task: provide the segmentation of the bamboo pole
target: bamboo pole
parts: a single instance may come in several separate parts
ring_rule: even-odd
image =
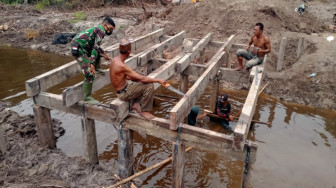
[[[172,161],[172,157],[169,157],[169,158],[154,165],[139,172],[113,185],[108,187],[109,188],[114,188],[121,185],[126,183],[131,180],[141,175],[150,171],[163,165]],[[186,152],[190,151],[193,147],[189,147],[184,151]]]

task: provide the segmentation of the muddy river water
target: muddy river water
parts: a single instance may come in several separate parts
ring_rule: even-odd
[[[250,187],[336,187],[336,112],[334,111],[293,104],[284,103],[273,97],[262,94],[259,98],[254,119],[260,121],[271,122],[271,126],[256,123],[249,135],[249,139],[259,144],[257,152],[256,161],[250,168]],[[28,98],[25,93],[24,81],[52,69],[71,61],[73,57],[67,57],[38,51],[17,49],[0,46],[0,83],[1,87],[0,94],[0,99],[12,102],[12,109],[23,115],[32,113],[32,99]],[[212,152],[194,149],[186,154],[185,173],[185,187],[239,187],[244,163],[240,161],[233,160],[217,151]],[[135,172],[142,170],[169,157],[172,150],[171,143],[158,138],[140,133],[135,133],[134,138]],[[52,117],[61,120],[66,131],[65,135],[58,140],[57,147],[62,149],[68,156],[79,156],[83,155],[81,132],[80,117],[53,110]],[[108,162],[116,168],[117,162],[117,130],[111,125],[96,121],[96,131],[98,142],[98,150],[100,160]],[[171,165],[169,164],[141,176],[144,187],[169,187],[171,183]],[[166,118],[170,109],[175,105],[177,99],[158,98],[153,112],[156,116]],[[247,91],[224,90],[220,91],[228,93],[233,109],[233,113],[240,110],[247,95]],[[101,101],[107,102],[116,97],[111,87],[107,86],[95,93],[94,97]],[[82,80],[83,76],[79,75],[66,83],[51,89],[51,92],[60,93],[65,88]],[[213,130],[218,128],[220,132],[231,134],[217,124],[205,119],[204,128]],[[205,108],[209,107],[208,99],[211,94],[206,91],[196,105]],[[155,93],[175,96],[174,94],[161,88]]]

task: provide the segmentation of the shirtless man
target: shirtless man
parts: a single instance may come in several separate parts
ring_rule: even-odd
[[[120,49],[120,55],[116,57],[111,60],[110,69],[110,78],[111,82],[117,93],[118,98],[121,100],[126,101],[134,99],[135,101],[132,107],[132,109],[148,120],[149,120],[155,117],[148,111],[151,111],[153,107],[154,87],[154,82],[160,83],[161,85],[165,85],[166,81],[162,79],[154,79],[144,76],[138,74],[125,64],[125,61],[129,56],[131,52],[131,44],[129,40],[124,38],[120,42],[119,51]]]
[[[253,66],[257,65],[262,64],[264,57],[266,53],[270,53],[271,51],[270,39],[266,36],[261,33],[263,33],[263,29],[264,27],[262,23],[257,23],[254,28],[254,33],[250,40],[246,49],[238,49],[236,53],[236,54],[238,58],[239,66],[236,70],[240,71],[244,69],[243,66],[243,57],[247,60],[245,64],[246,70],[250,70]],[[250,47],[253,43],[254,44],[253,53],[249,52]]]

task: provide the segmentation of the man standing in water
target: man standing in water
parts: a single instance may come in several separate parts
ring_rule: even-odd
[[[267,36],[263,35],[263,29],[264,27],[262,23],[257,23],[254,28],[254,33],[249,42],[246,49],[238,49],[236,53],[236,54],[238,58],[239,66],[236,70],[240,71],[244,69],[243,64],[243,57],[247,60],[245,64],[245,69],[248,70],[252,68],[253,66],[261,64],[263,61],[265,54],[270,53],[271,51],[270,39]],[[253,52],[249,52],[250,48],[252,44],[254,45]]]
[[[106,17],[103,21],[101,25],[94,27],[88,29],[77,34],[73,39],[71,43],[71,52],[72,54],[80,65],[83,73],[85,77],[83,84],[83,100],[90,104],[98,104],[99,102],[92,97],[92,86],[93,82],[96,72],[101,74],[105,73],[100,69],[100,56],[102,55],[106,60],[110,60],[108,55],[100,46],[102,40],[106,35],[108,36],[112,34],[115,27],[114,21],[110,18]]]
[[[223,118],[219,121],[222,126],[231,131],[232,130],[230,126],[229,127],[229,122],[232,121],[233,121],[233,116],[229,113],[231,113],[231,105],[229,101],[228,100],[228,95],[226,94],[222,94],[222,95],[217,102],[216,105],[215,113],[219,116]]]
[[[120,45],[119,47],[120,51],[120,55],[112,59],[110,66],[110,78],[111,82],[117,93],[118,98],[121,100],[126,101],[134,99],[135,101],[132,107],[132,109],[148,120],[149,120],[155,117],[148,111],[151,111],[153,107],[154,87],[154,82],[162,84],[160,85],[165,85],[166,81],[162,79],[155,79],[140,75],[133,70],[125,64],[125,61],[129,56],[131,52],[131,44],[129,40],[124,38],[120,41]]]

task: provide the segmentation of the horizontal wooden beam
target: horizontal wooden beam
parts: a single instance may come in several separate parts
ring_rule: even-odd
[[[164,32],[164,29],[160,29],[143,36],[139,37],[133,40],[130,40],[132,47],[131,51],[134,51],[138,50],[145,45],[151,42],[156,40],[158,38],[162,36]],[[105,49],[105,51],[107,51],[111,57],[115,57],[119,55],[119,43]]]
[[[157,69],[151,73],[148,77],[153,78],[168,79],[172,76],[174,75],[177,61],[185,54],[181,53],[161,66],[159,69]],[[116,115],[119,122],[120,121],[127,117],[129,113],[129,102],[127,101],[121,101],[120,99],[116,99],[111,102],[110,107],[116,111]],[[154,89],[156,89],[160,86],[158,83],[154,83]]]
[[[234,131],[234,141],[233,148],[236,150],[243,150],[244,146],[244,144],[246,140],[252,119],[254,115],[255,109],[257,104],[258,96],[259,91],[261,87],[263,78],[265,74],[264,70],[260,73],[256,73],[254,77],[253,81],[251,84],[249,92],[244,104],[242,111],[237,124]],[[264,64],[267,60],[267,58],[264,58]]]
[[[26,81],[25,84],[27,93],[28,94],[26,95],[31,97],[37,95],[39,92],[44,91],[64,81],[65,81],[79,73],[81,69],[77,61],[73,61],[71,62],[66,64],[35,77]]]
[[[185,38],[185,32],[183,31],[176,35],[167,39],[167,40],[152,47],[144,52],[137,54],[130,58],[126,60],[125,64],[132,68],[132,69],[136,69],[139,66],[145,65],[150,59],[147,58],[154,56],[152,55],[155,54],[160,54],[166,49],[172,46],[182,44],[183,38]],[[66,106],[70,106],[83,99],[83,83],[81,82],[77,84],[68,88],[63,91],[63,104]],[[104,75],[97,76],[94,81],[93,86],[92,92],[95,92],[110,83],[109,73],[108,69]]]
[[[233,69],[221,67],[219,70],[220,72],[218,76],[218,78],[220,81],[224,81],[238,83],[243,83],[248,84],[249,82],[249,78],[248,73],[241,71],[237,71]],[[191,63],[186,69],[184,72],[184,74],[193,76],[200,77],[206,69],[208,67],[205,65]]]
[[[177,73],[182,73],[186,68],[192,61],[196,56],[200,54],[201,50],[202,52],[206,46],[210,41],[212,37],[212,33],[209,33],[193,47],[192,52],[188,53],[177,62]]]
[[[246,152],[236,151],[232,149],[233,138],[232,136],[205,129],[198,127],[192,126],[185,124],[181,124],[180,141],[187,145],[192,146],[214,152],[224,154],[234,159],[244,161],[246,156]],[[128,117],[122,122],[124,128],[146,133],[146,134],[154,136],[170,142],[176,142],[177,138],[177,131],[173,131],[169,129],[169,120],[164,119],[155,117],[153,120],[148,121],[136,114],[130,113]],[[251,151],[256,152],[257,148],[257,144],[250,142],[249,145],[251,145]]]
[[[81,72],[81,69],[77,61],[73,61],[47,72],[43,74],[26,81],[26,87],[27,95],[31,97],[37,95],[39,92],[44,91],[60,83],[65,81]],[[161,29],[143,36],[131,41],[132,45],[132,50],[135,50],[163,35],[163,29]],[[105,49],[109,54],[111,58],[116,57],[119,53],[119,43]]]
[[[42,92],[37,95],[32,98],[34,98],[35,104],[46,108],[57,110],[68,113],[74,114],[80,116],[84,116],[88,118],[93,119],[111,124],[117,121],[116,117],[116,113],[115,110],[109,108],[109,106],[104,104],[97,106],[99,105],[92,105],[86,104],[81,101],[69,107],[67,107],[63,106],[62,101],[62,95],[60,95],[44,92]]]
[[[223,52],[225,45],[223,45],[217,52],[209,62],[209,66],[205,71],[200,77],[188,91],[184,97],[176,104],[170,112],[170,129],[175,130],[176,130],[178,126],[184,119],[189,113],[191,109],[195,104],[199,97],[201,96],[208,84],[210,79],[213,79],[216,75],[219,68],[219,67],[224,59],[225,52]]]

